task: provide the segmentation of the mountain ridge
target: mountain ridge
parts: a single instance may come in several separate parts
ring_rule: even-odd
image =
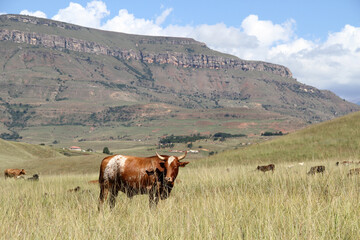
[[[169,64],[184,67],[217,69],[224,68],[232,68],[239,69],[243,71],[250,71],[254,70],[263,71],[268,71],[286,77],[292,77],[291,71],[287,68],[280,65],[258,61],[245,61],[233,56],[230,58],[216,56],[212,50],[212,55],[197,54],[192,56],[193,49],[187,48],[187,54],[172,51],[168,51],[160,53],[142,51],[140,45],[154,45],[158,44],[179,45],[197,45],[203,48],[207,48],[205,44],[201,43],[189,38],[161,37],[148,37],[128,34],[133,38],[139,38],[133,40],[135,45],[130,49],[121,49],[81,39],[69,37],[59,37],[59,35],[29,32],[16,30],[0,29],[0,41],[12,41],[18,43],[25,43],[37,46],[42,46],[48,48],[55,48],[59,50],[67,50],[90,53],[107,55],[127,60],[131,59],[143,61],[148,63]],[[59,27],[59,23],[62,28],[73,30],[77,30],[82,27],[70,24],[64,24],[56,21],[45,19],[38,21],[29,21],[29,19],[36,20],[36,18],[26,17],[19,15],[4,15],[0,17],[0,21],[4,22],[6,19],[11,21],[28,23],[33,24],[41,24],[47,26]],[[120,35],[124,33],[112,33]],[[91,29],[98,31],[104,31],[102,30]]]
[[[0,15],[0,22],[0,98],[0,133],[7,137],[16,136],[24,137],[21,141],[38,142],[52,142],[61,138],[72,139],[106,139],[100,130],[94,135],[96,131],[83,129],[113,129],[114,138],[131,135],[138,137],[156,139],[161,135],[177,131],[178,127],[184,128],[182,132],[192,134],[199,130],[194,127],[201,117],[208,120],[212,123],[199,131],[208,132],[220,131],[225,126],[227,132],[257,134],[262,131],[290,131],[313,123],[327,120],[360,110],[360,106],[345,101],[329,91],[324,91],[301,83],[292,77],[291,71],[286,67],[270,63],[242,60],[236,57],[211,50],[203,44],[192,39],[169,37],[154,37],[110,32],[87,28],[51,20],[19,15]],[[66,135],[58,132],[64,125],[75,129]],[[216,121],[211,118],[216,114]]]

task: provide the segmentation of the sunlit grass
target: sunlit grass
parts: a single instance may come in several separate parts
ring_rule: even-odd
[[[175,187],[169,199],[160,202],[156,210],[149,209],[147,196],[136,196],[132,199],[127,199],[123,193],[119,194],[115,208],[111,211],[107,205],[102,213],[97,212],[98,185],[88,185],[87,180],[97,179],[96,175],[43,176],[38,183],[18,180],[0,180],[2,187],[0,191],[0,216],[2,223],[0,227],[3,239],[143,239],[350,239],[360,239],[360,221],[357,215],[360,209],[359,192],[360,178],[346,176],[349,167],[336,167],[334,163],[326,163],[327,171],[324,175],[307,176],[306,171],[317,162],[303,166],[297,165],[289,169],[287,164],[277,165],[274,173],[262,173],[254,170],[256,166],[212,167],[185,168],[181,170]],[[83,191],[77,192],[67,192],[79,185]]]
[[[218,155],[208,159],[208,164],[213,164],[217,165],[226,164],[251,164],[255,162],[270,163],[293,162],[299,162],[319,160],[355,160],[360,158],[360,112],[358,112],[326,122],[310,126],[291,134],[274,139],[269,141],[232,151],[227,151]]]

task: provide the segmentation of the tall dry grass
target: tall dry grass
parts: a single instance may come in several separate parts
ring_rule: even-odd
[[[97,210],[98,186],[86,184],[88,180],[97,179],[97,175],[42,176],[39,182],[18,181],[0,179],[0,224],[1,239],[360,239],[360,220],[358,216],[360,208],[359,190],[360,176],[346,177],[349,167],[338,167],[332,162],[326,164],[327,171],[324,175],[306,176],[310,166],[319,163],[308,163],[304,166],[296,165],[289,169],[287,164],[277,165],[274,173],[262,173],[254,170],[256,165],[226,167],[187,167],[181,170],[175,187],[169,199],[160,202],[156,210],[149,209],[147,196],[135,196],[131,201],[120,192],[116,206],[112,211],[107,207],[100,214]],[[77,186],[89,191],[71,192],[67,191]]]

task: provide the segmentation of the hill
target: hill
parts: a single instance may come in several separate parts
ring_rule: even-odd
[[[208,164],[212,163],[216,165],[220,164],[261,164],[287,162],[298,162],[332,160],[336,161],[347,160],[359,161],[360,157],[360,112],[357,112],[322,123],[312,125],[306,128],[290,134],[244,148],[224,152],[205,160]]]
[[[18,15],[0,15],[0,22],[0,114],[0,137],[4,139],[16,139],[27,142],[52,144],[53,142],[92,141],[116,139],[148,139],[156,142],[160,136],[180,132],[184,134],[225,132],[236,133],[258,134],[264,131],[282,131],[286,132],[301,128],[309,124],[323,121],[355,111],[360,110],[360,106],[347,102],[328,91],[322,91],[298,82],[293,78],[290,70],[284,66],[258,61],[246,61],[230,55],[211,50],[204,44],[188,38],[158,37],[135,35],[103,31],[50,20]]]
[[[209,167],[214,166],[250,165],[274,163],[322,161],[334,161],[350,160],[359,161],[360,157],[360,133],[360,112],[358,112],[322,123],[312,125],[306,128],[284,136],[274,138],[264,141],[250,145],[242,145],[240,141],[248,141],[234,139],[232,143],[224,143],[237,149],[224,151],[209,157],[204,157],[209,153],[196,155],[188,154],[187,159],[193,163],[191,168],[195,168],[205,165]],[[54,174],[69,174],[76,173],[97,174],[100,162],[106,155],[99,153],[80,153],[72,152],[56,149],[52,147],[0,140],[0,168],[23,168],[27,169],[29,173]],[[151,144],[130,142],[108,142],[111,150],[116,149],[114,153],[119,154],[146,156],[153,155],[155,151],[168,154],[168,150],[157,150]],[[196,145],[202,145],[211,148],[220,144],[220,142],[211,142],[207,140],[200,140]],[[185,149],[185,146],[179,145],[181,149]]]
[[[94,173],[98,171],[100,162],[104,156],[103,154],[89,153],[78,153],[65,150],[66,154],[64,155],[64,151],[52,148],[51,146],[37,145],[19,142],[7,141],[0,139],[0,170],[3,170],[7,168],[24,168],[29,176],[30,175],[37,173],[41,175],[79,173]]]

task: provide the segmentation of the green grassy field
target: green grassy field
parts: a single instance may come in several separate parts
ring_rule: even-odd
[[[290,168],[283,164],[277,165],[275,173],[262,173],[254,170],[256,166],[210,167],[199,165],[182,169],[178,177],[178,181],[169,199],[160,202],[156,210],[149,209],[147,196],[136,196],[131,200],[120,192],[115,207],[111,212],[107,206],[101,214],[97,210],[98,186],[86,184],[88,180],[96,179],[97,175],[67,175],[42,177],[39,182],[29,182],[25,180],[0,180],[0,212],[2,239],[172,239],[360,239],[360,221],[357,214],[360,209],[359,192],[358,188],[360,181],[358,176],[346,177],[349,167],[336,167],[333,162],[326,162],[327,172],[322,175],[309,176],[305,173],[312,164],[324,164],[323,161]],[[76,192],[67,192],[79,185],[84,191]]]
[[[314,161],[323,160],[321,161],[338,160],[356,160],[360,159],[360,113],[358,112],[323,123],[313,125],[286,136],[276,138],[270,141],[254,144],[249,147],[243,148],[239,148],[238,150],[225,152],[208,159],[209,164],[243,164],[264,163],[299,162]]]
[[[179,239],[360,239],[360,221],[358,217],[360,206],[359,176],[347,176],[348,171],[360,165],[336,166],[336,161],[350,160],[359,161],[359,125],[360,113],[355,113],[338,119],[309,127],[294,133],[250,146],[238,146],[236,150],[220,152],[211,157],[195,158],[189,155],[190,164],[181,169],[174,189],[169,199],[160,202],[156,210],[149,209],[147,196],[136,196],[130,200],[123,193],[118,194],[116,207],[111,211],[107,206],[102,213],[97,212],[98,185],[89,185],[87,181],[97,179],[100,160],[106,155],[97,153],[67,157],[47,146],[30,145],[0,141],[1,157],[1,166],[5,166],[4,157],[15,151],[13,161],[28,167],[31,174],[37,171],[42,173],[38,182],[0,178],[0,224],[1,239]],[[276,163],[275,172],[262,173],[256,170],[257,164]],[[326,169],[325,173],[312,176],[306,174],[311,166],[324,165]],[[152,150],[144,146],[137,149],[144,154]],[[128,142],[125,146],[130,152],[135,146]],[[78,186],[82,187],[80,192],[68,192]],[[29,159],[21,160],[23,154],[28,154]],[[41,152],[42,159],[34,157]],[[304,165],[297,164],[304,161]]]

